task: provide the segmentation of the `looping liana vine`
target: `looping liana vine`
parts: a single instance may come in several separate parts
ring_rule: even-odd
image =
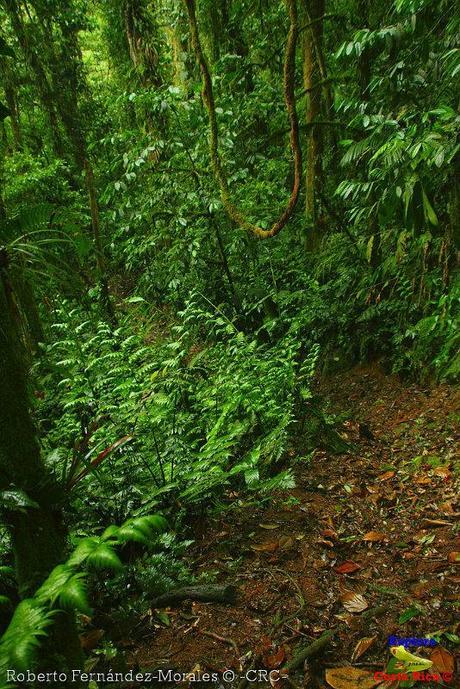
[[[290,21],[290,25],[286,47],[284,65],[284,96],[290,124],[290,142],[294,163],[294,178],[291,192],[287,205],[280,216],[268,230],[250,222],[231,200],[227,178],[221,159],[219,151],[219,138],[214,95],[211,74],[201,43],[196,14],[195,0],[184,0],[188,14],[192,44],[202,77],[203,87],[202,97],[208,113],[210,129],[209,145],[213,171],[218,183],[222,202],[225,210],[230,218],[240,227],[262,239],[272,237],[278,234],[288,222],[293,212],[299,197],[302,169],[302,157],[299,136],[299,125],[296,108],[295,93],[295,60],[298,31],[298,24],[296,0],[286,0]]]

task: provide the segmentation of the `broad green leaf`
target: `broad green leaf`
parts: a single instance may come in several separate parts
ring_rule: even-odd
[[[26,493],[26,492],[20,489],[3,490],[0,494],[0,505],[11,511],[25,509],[35,509],[39,508],[38,503],[30,498]]]
[[[406,650],[404,646],[399,646],[395,647],[391,647],[390,651],[396,658],[404,663],[405,669],[408,672],[414,672],[428,669],[433,665],[432,661],[415,655]]]
[[[422,614],[422,611],[418,608],[414,606],[412,606],[404,611],[400,616],[398,620],[399,624],[403,624],[415,617]]]
[[[424,190],[422,190],[422,194],[425,217],[433,226],[438,226],[438,219],[436,214]]]

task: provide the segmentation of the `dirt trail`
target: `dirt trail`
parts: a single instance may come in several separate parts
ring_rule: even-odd
[[[277,668],[324,631],[341,623],[343,629],[320,658],[306,669],[303,686],[325,687],[324,670],[329,667],[349,665],[357,642],[363,637],[375,637],[369,649],[352,665],[384,670],[389,658],[387,640],[390,635],[423,637],[438,630],[459,635],[460,545],[458,534],[460,467],[459,458],[460,391],[444,386],[429,389],[416,384],[408,385],[374,367],[360,367],[322,382],[321,391],[336,412],[350,411],[350,420],[344,423],[341,433],[355,448],[350,455],[334,455],[318,450],[309,465],[296,464],[297,488],[277,494],[265,508],[248,503],[245,498],[233,494],[231,509],[202,525],[195,535],[191,566],[194,573],[214,572],[217,582],[236,584],[240,592],[237,606],[185,602],[169,614],[170,627],[159,625],[139,645],[129,660],[141,668],[173,667],[181,671],[234,669],[237,673],[257,660],[257,667]],[[456,638],[443,637],[442,644],[454,656]]]

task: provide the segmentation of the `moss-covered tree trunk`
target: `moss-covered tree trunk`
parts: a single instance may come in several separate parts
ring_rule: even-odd
[[[453,244],[456,254],[455,262],[458,266],[460,263],[460,155],[458,152],[453,161],[453,167],[451,183],[451,191],[449,204],[450,218],[450,228]]]
[[[19,5],[15,0],[4,0],[4,5],[21,49],[35,79],[35,84],[46,115],[48,119],[52,138],[53,147],[57,156],[63,158],[64,156],[64,148],[59,125],[59,120],[54,101],[51,87],[48,78],[35,49],[31,42],[23,22]]]
[[[358,80],[361,100],[365,102],[369,101],[370,96],[369,89],[369,85],[371,77],[371,50],[366,46],[363,50],[358,59]],[[359,25],[369,29],[369,0],[358,0],[357,8],[358,14]]]
[[[64,559],[66,535],[59,506],[61,499],[60,489],[44,466],[30,411],[22,343],[18,326],[17,310],[8,272],[8,258],[6,249],[0,251],[0,487],[0,491],[11,491],[23,505],[20,509],[13,508],[14,500],[9,500],[3,512],[11,537],[17,579],[20,597],[25,598],[33,594],[55,566]],[[58,661],[69,669],[79,667],[82,659],[80,646],[73,615],[63,613],[58,619],[50,646],[53,658],[41,659],[40,666],[45,667]]]
[[[16,150],[20,150],[22,146],[22,139],[20,126],[19,109],[17,95],[17,87],[14,76],[8,64],[8,58],[4,59],[0,59],[0,69],[3,73],[5,98],[10,115],[11,128],[13,136],[13,145]]]
[[[316,249],[320,240],[320,234],[317,222],[318,212],[318,193],[321,182],[321,171],[322,137],[321,128],[315,124],[320,117],[322,104],[322,71],[320,63],[320,54],[322,57],[323,33],[323,18],[325,10],[325,0],[303,0],[303,18],[308,27],[303,32],[302,42],[303,62],[303,78],[307,101],[306,112],[307,138],[307,157],[305,171],[306,199],[306,214],[309,226],[307,237],[307,247],[312,250]]]
[[[79,171],[83,173],[88,197],[99,282],[101,287],[101,302],[110,322],[116,325],[116,317],[109,292],[105,258],[101,235],[98,202],[93,170],[87,151],[85,132],[79,106],[79,95],[85,87],[83,75],[82,56],[77,37],[78,26],[58,15],[54,6],[45,7],[41,3],[31,2],[37,15],[33,26],[37,38],[35,42],[46,41],[44,27],[50,26],[54,20],[59,25],[62,40],[60,45],[51,41],[44,47],[41,55],[29,39],[30,31],[26,31],[19,5],[11,0],[4,0],[11,23],[26,60],[35,76],[38,93],[48,117],[57,155],[62,159],[66,158],[60,137],[60,122],[71,146],[72,156]],[[62,1],[61,10],[66,10],[66,16],[71,16],[71,6]]]

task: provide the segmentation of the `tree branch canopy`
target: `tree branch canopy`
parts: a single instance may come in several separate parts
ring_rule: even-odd
[[[290,124],[290,142],[294,163],[294,178],[291,192],[287,205],[277,220],[276,219],[268,230],[250,222],[231,200],[226,173],[220,157],[217,119],[211,74],[201,43],[196,14],[195,0],[184,0],[188,14],[192,43],[196,60],[201,72],[203,87],[202,97],[209,116],[210,132],[210,153],[213,170],[218,183],[222,202],[225,210],[229,217],[240,227],[262,239],[273,237],[281,231],[290,219],[297,203],[299,195],[302,172],[302,156],[299,137],[299,125],[296,108],[295,89],[295,59],[298,34],[298,22],[296,0],[286,0],[290,21],[290,25],[286,47],[284,66],[284,96]]]

